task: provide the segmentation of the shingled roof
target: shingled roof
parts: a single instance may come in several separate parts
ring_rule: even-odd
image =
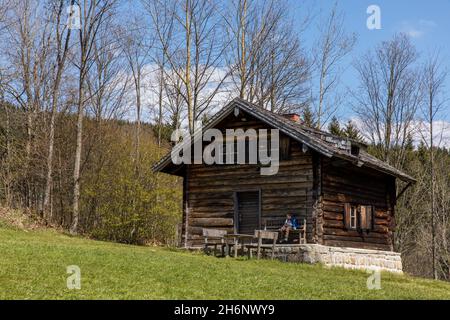
[[[214,127],[222,120],[237,108],[268,124],[294,139],[306,145],[313,150],[328,157],[335,157],[347,160],[360,167],[366,166],[389,175],[396,177],[408,183],[415,182],[414,178],[386,163],[369,154],[366,150],[367,146],[363,143],[350,139],[339,137],[323,131],[311,128],[301,123],[290,120],[281,115],[259,107],[240,98],[235,98],[212,117],[203,129],[206,130]],[[170,152],[152,168],[156,171],[162,171],[171,161]],[[351,150],[352,146],[356,146],[360,148],[358,155],[352,154]],[[191,141],[202,139],[198,132]]]

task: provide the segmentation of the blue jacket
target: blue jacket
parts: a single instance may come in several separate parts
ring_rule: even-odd
[[[290,223],[291,224],[293,229],[297,229],[299,227],[297,219],[293,216],[291,216]],[[286,219],[285,224],[288,224],[289,223],[288,219]]]

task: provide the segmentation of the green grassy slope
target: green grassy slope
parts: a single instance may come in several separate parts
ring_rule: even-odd
[[[27,231],[0,226],[0,299],[203,299],[405,299],[450,299],[450,284],[441,282],[383,273],[381,280],[382,290],[368,290],[366,284],[368,274],[360,271],[352,271],[336,268],[330,269],[319,266],[283,263],[277,261],[218,258],[168,249],[131,246],[70,237],[51,231]],[[69,290],[66,286],[66,269],[67,265],[78,265],[81,269],[81,290]]]

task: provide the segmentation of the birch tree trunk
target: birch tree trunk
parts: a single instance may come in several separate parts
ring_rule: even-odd
[[[78,95],[78,105],[76,131],[77,129],[76,140],[76,146],[74,167],[73,178],[73,210],[72,221],[70,231],[72,234],[76,234],[78,232],[79,214],[80,187],[80,167],[81,163],[82,143],[83,124],[84,108],[84,76],[82,75],[84,71],[80,69],[80,75]]]
[[[56,18],[56,27],[57,55],[56,74],[52,91],[52,103],[50,115],[50,121],[47,162],[46,160],[47,169],[45,189],[43,207],[44,217],[47,222],[51,221],[51,208],[49,211],[52,184],[54,147],[55,124],[55,120],[58,106],[60,86],[68,50],[70,37],[71,33],[71,29],[69,27],[67,30],[64,46],[62,48],[62,33],[60,33],[59,24],[60,24],[64,1],[60,0]],[[70,5],[74,5],[74,0],[72,0]]]
[[[99,51],[95,49],[95,42],[100,33],[100,29],[104,25],[108,26],[106,20],[111,18],[113,14],[109,12],[114,8],[115,1],[109,1],[105,2],[96,0],[84,0],[81,10],[81,27],[79,31],[80,51],[78,89],[77,114],[76,135],[76,145],[73,176],[73,186],[72,219],[70,230],[72,234],[78,234],[80,213],[79,205],[80,197],[80,176],[81,160],[83,144],[83,123],[85,102],[85,85],[87,74],[95,59],[94,54],[99,56]],[[106,47],[99,50],[109,50]]]

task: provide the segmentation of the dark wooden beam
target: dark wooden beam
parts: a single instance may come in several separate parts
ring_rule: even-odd
[[[404,193],[412,184],[412,182],[409,182],[400,192],[397,196],[396,194],[396,200],[398,200]]]

